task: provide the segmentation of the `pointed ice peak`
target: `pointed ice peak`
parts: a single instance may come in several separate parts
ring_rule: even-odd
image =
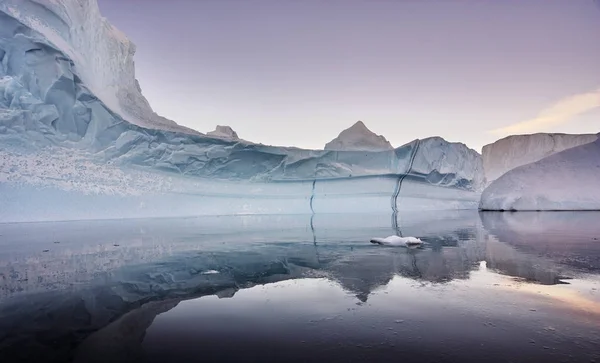
[[[381,151],[393,149],[392,145],[385,138],[370,131],[362,121],[358,121],[347,129],[343,130],[337,137],[325,145],[325,150],[352,151]]]
[[[239,140],[239,138],[236,132],[229,126],[227,126],[217,125],[214,131],[211,131],[206,134],[209,136],[221,138],[232,140]]]
[[[349,129],[363,129],[369,131],[370,131],[366,126],[363,121],[359,121],[361,120],[358,121],[352,125]]]

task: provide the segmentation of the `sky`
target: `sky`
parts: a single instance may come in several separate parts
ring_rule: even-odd
[[[360,119],[375,133],[383,135],[396,147],[418,138],[440,136],[450,141],[461,142],[478,151],[485,145],[508,135],[541,132],[600,133],[600,0],[331,0],[327,1],[255,0],[98,0],[102,14],[136,44],[136,74],[144,94],[156,112],[185,126],[204,132],[212,131],[217,124],[230,126],[244,139],[260,143],[318,149]]]

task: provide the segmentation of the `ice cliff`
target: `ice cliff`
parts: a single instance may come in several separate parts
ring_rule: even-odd
[[[139,84],[135,77],[134,61],[135,45],[122,33],[101,16],[96,0],[3,0],[0,4],[3,52],[6,58],[3,62],[5,74],[13,76],[20,73],[24,76],[29,73],[27,81],[40,83],[39,89],[31,89],[33,96],[41,96],[42,101],[52,101],[52,94],[58,91],[74,94],[76,90],[79,97],[54,97],[56,108],[74,106],[66,104],[67,100],[74,104],[81,100],[83,93],[99,99],[106,108],[132,123],[143,127],[182,132],[197,133],[153,112],[148,102],[142,94]]]
[[[308,150],[252,144],[236,138],[232,129],[217,128],[218,135],[208,136],[181,126],[154,113],[143,95],[136,79],[133,58],[135,46],[101,16],[96,0],[1,0],[0,5],[0,203],[0,220],[20,220],[151,216],[220,213],[312,212],[330,210],[345,203],[348,209],[409,207],[409,201],[419,208],[476,208],[483,182],[481,155],[461,144],[450,143],[440,138],[416,140],[393,150],[386,140],[375,136],[382,150]],[[361,202],[361,197],[379,200],[370,204]],[[367,129],[358,123],[354,129]],[[336,200],[332,206],[325,200]]]
[[[368,129],[362,121],[358,121],[349,128],[344,130],[334,139],[325,145],[324,149],[327,150],[350,151],[379,151],[392,150],[393,148],[391,144],[386,140],[384,136],[377,135]]]
[[[481,198],[480,208],[486,210],[600,210],[600,188],[598,187],[600,179],[600,140],[596,137],[595,141],[559,152],[535,162],[512,169],[493,182],[484,191]]]
[[[486,181],[488,185],[505,173],[517,167],[538,161],[546,157],[564,150],[592,142],[597,139],[597,135],[593,134],[574,135],[570,134],[556,134],[538,133],[530,135],[515,135],[506,137],[483,147],[482,154]]]

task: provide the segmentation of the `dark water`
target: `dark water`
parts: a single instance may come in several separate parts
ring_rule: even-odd
[[[522,362],[600,362],[600,213],[480,213],[470,212],[403,213],[395,216],[375,215],[258,216],[112,221],[91,221],[0,225],[0,362],[128,362],[295,361]],[[369,244],[368,239],[393,234],[421,237],[427,244],[421,249],[390,248]]]

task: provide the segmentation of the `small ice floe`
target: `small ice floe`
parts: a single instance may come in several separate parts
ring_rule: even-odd
[[[387,246],[410,247],[414,247],[421,246],[424,242],[418,238],[414,237],[402,237],[393,235],[383,238],[371,238],[370,242],[374,244],[382,245]]]
[[[219,274],[220,272],[216,270],[206,270],[208,271],[204,271],[200,274],[206,275],[215,274]]]

